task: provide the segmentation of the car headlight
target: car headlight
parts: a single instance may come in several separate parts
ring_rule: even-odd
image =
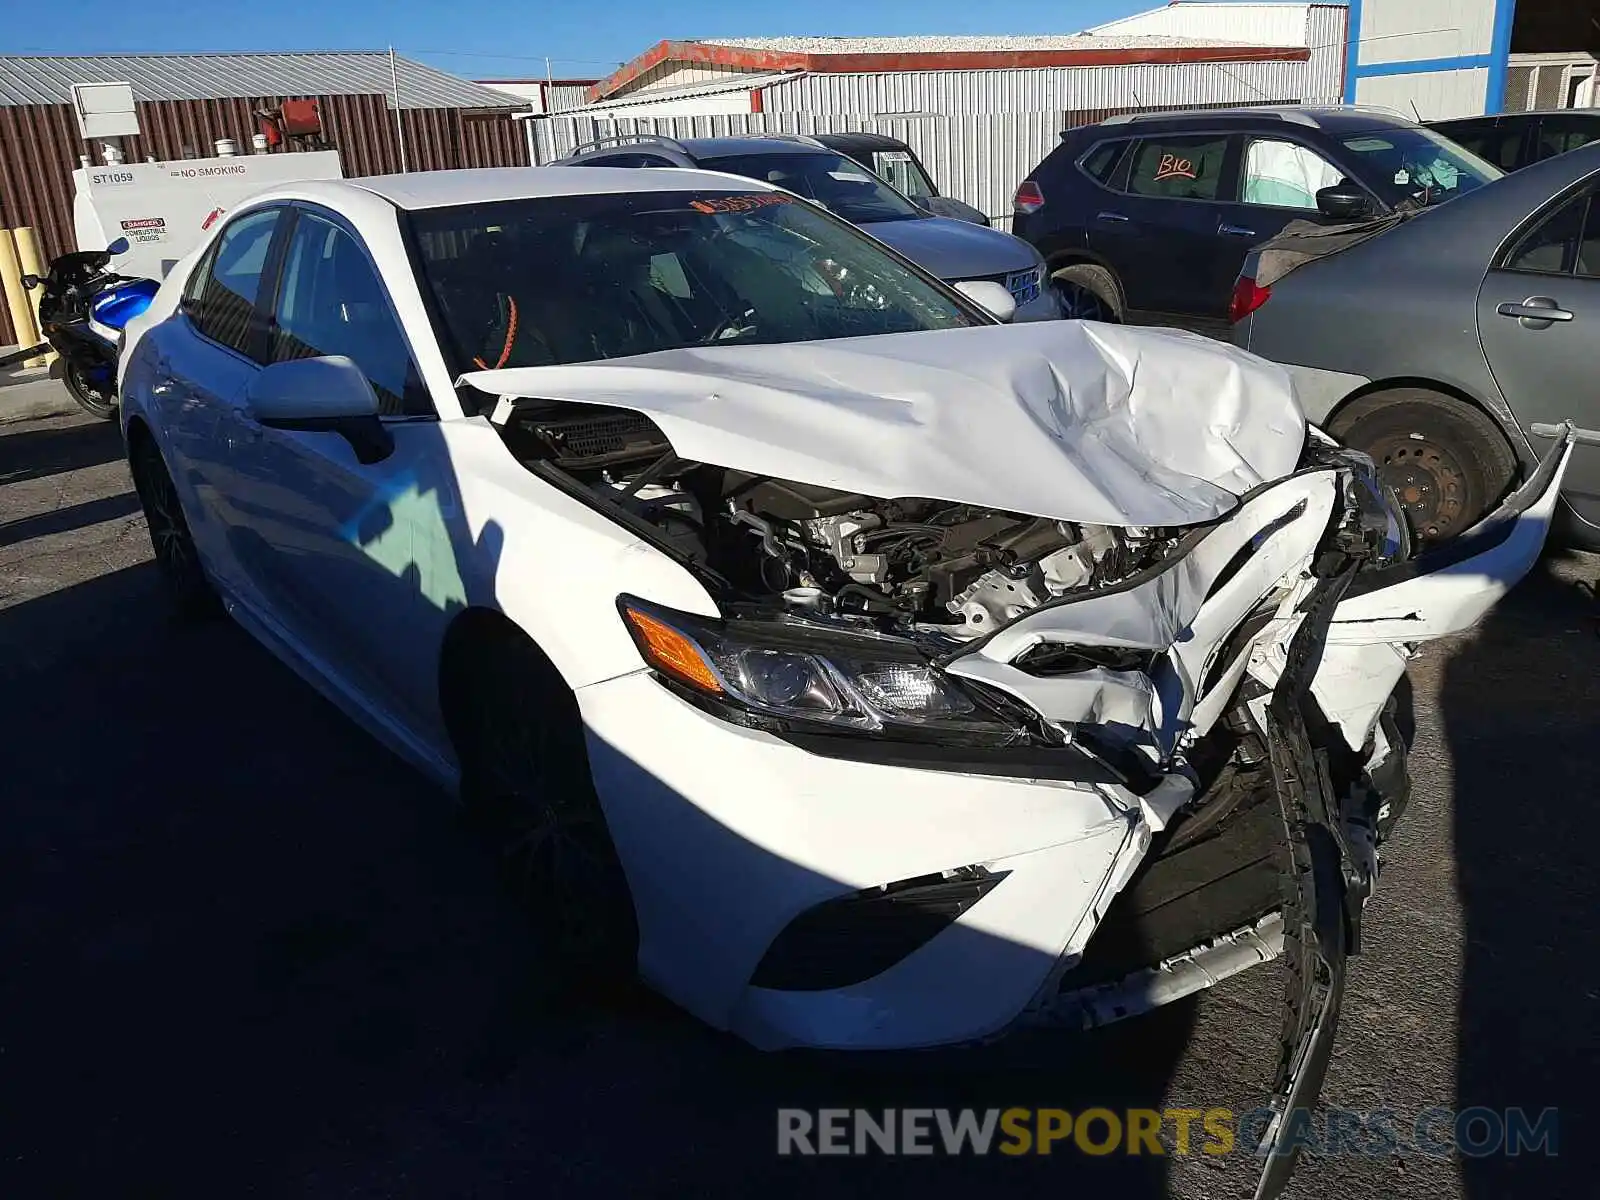
[[[1003,695],[949,676],[903,640],[778,620],[723,621],[686,614],[625,596],[618,600],[620,613],[646,664],[683,695],[738,723],[768,728],[804,728],[908,740],[1000,747],[1029,744],[1058,744],[1043,722]]]
[[[1392,487],[1384,483],[1375,470],[1356,470],[1351,472],[1350,501],[1357,509],[1372,552],[1371,565],[1381,567],[1409,560],[1413,551],[1413,537],[1408,515]]]
[[[1414,537],[1408,516],[1393,488],[1384,483],[1372,458],[1364,452],[1345,446],[1308,421],[1300,466],[1339,464],[1347,469],[1346,504],[1355,514],[1371,553],[1369,565],[1379,567],[1408,560],[1414,551]]]

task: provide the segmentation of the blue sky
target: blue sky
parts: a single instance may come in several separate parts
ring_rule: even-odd
[[[542,75],[547,54],[558,76],[600,76],[662,38],[727,36],[1069,33],[1112,18],[1159,5],[1163,0],[1012,0],[1002,4],[974,3],[970,0],[816,0],[790,5],[734,3],[723,0],[442,0],[279,0],[271,4],[246,4],[222,0],[57,0],[33,5],[0,36],[0,54],[368,48],[392,45],[406,54],[467,77]]]

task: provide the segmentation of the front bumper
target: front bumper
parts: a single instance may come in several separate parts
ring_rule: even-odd
[[[578,690],[596,786],[632,890],[639,921],[641,973],[659,990],[705,1021],[765,1048],[796,1046],[885,1049],[983,1040],[1076,995],[1062,987],[1173,811],[1118,784],[962,773],[818,755],[770,734],[724,722],[684,700],[642,670]],[[1389,799],[1405,780],[1374,731],[1413,642],[1462,629],[1528,570],[1537,556],[1571,447],[1569,438],[1461,553],[1441,563],[1374,573],[1378,586],[1356,590],[1357,562],[1330,573],[1326,559],[1331,467],[1305,471],[1262,492],[1171,569],[1132,589],[1034,613],[1008,628],[1032,638],[1082,639],[1102,620],[1128,637],[1148,626],[1169,638],[1172,688],[1156,688],[1156,701],[1192,727],[1221,713],[1196,680],[1224,699],[1240,680],[1267,752],[1281,814],[1283,875],[1290,883],[1281,943],[1297,971],[1280,1091],[1303,1096],[1331,1039],[1343,957],[1358,946],[1360,913],[1376,876],[1378,836],[1394,819],[1374,776],[1390,773]],[[799,917],[872,888],[967,870],[1004,879],[885,969],[839,986],[757,987],[766,955]],[[1215,980],[1221,964],[1249,965],[1277,950],[1276,938],[1231,926],[1213,931],[1233,940],[1164,958],[1098,1011],[1125,1016]],[[1232,635],[1277,579],[1296,581],[1274,617],[1242,644]],[[992,662],[1012,661],[1003,637],[982,643]],[[1029,698],[1025,684],[1001,675],[989,681]],[[1255,549],[1242,568],[1233,542]]]
[[[1106,906],[1142,858],[1150,836],[1136,797],[1117,785],[1035,781],[908,768],[817,756],[766,733],[730,725],[685,702],[643,671],[578,690],[596,785],[632,891],[639,920],[641,973],[652,985],[712,1026],[730,1029],[760,1047],[892,1048],[979,1040],[1004,1030],[1034,999],[1063,956],[1080,952]],[[887,970],[851,987],[781,991],[750,984],[769,948],[791,921],[818,906],[882,884],[978,865],[1005,879],[955,921]]]
[[[1052,287],[1044,286],[1036,298],[1018,307],[1013,322],[1025,322],[1061,319],[1063,315],[1058,295]]]

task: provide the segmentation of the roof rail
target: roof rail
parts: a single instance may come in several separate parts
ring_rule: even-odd
[[[578,145],[569,152],[568,157],[593,149],[609,145],[642,142],[664,145],[668,148],[688,157],[692,157],[690,151],[680,142],[670,137],[654,134],[631,133],[612,135],[596,138]]]
[[[1416,117],[1392,106],[1367,103],[1340,103],[1311,106],[1320,111],[1372,112],[1392,116],[1396,116],[1409,121],[1414,121]]]
[[[1269,117],[1314,128],[1318,125],[1311,113],[1295,108],[1242,105],[1228,108],[1153,111],[1116,114],[1101,120],[1100,125],[1117,125],[1182,118],[1203,118],[1230,117],[1246,115]]]
[[[813,136],[799,133],[777,132],[759,132],[740,136],[754,138],[792,141],[822,149],[830,149],[826,145]]]

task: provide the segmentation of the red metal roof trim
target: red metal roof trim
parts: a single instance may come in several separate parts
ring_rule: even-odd
[[[802,70],[825,73],[890,72],[921,70],[957,70],[1249,62],[1258,61],[1309,61],[1310,51],[1308,47],[1206,46],[1045,50],[830,54],[815,54],[732,47],[708,43],[661,41],[588,90],[590,104],[607,98],[664,62],[720,66],[763,72]]]

